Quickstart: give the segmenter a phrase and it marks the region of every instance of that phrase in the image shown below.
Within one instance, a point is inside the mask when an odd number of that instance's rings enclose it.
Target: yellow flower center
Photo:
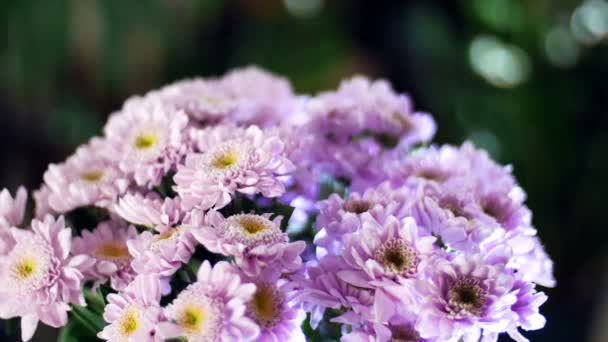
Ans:
[[[202,308],[194,306],[186,306],[183,311],[179,318],[178,323],[181,326],[188,332],[190,333],[199,331],[203,321],[206,319],[206,312]]]
[[[137,329],[139,325],[139,321],[137,313],[134,309],[129,309],[123,316],[119,324],[119,331],[122,336],[127,337],[134,333]]]
[[[153,239],[153,243],[157,243],[162,241],[167,240],[173,237],[174,236],[179,232],[180,228],[178,227],[179,228],[174,228],[163,233],[156,235]]]
[[[278,319],[280,315],[280,299],[273,285],[266,284],[258,284],[257,289],[252,299],[250,306],[253,316],[258,323],[264,326],[272,326]]]
[[[99,258],[104,259],[108,259],[112,260],[119,259],[128,259],[129,255],[128,249],[124,241],[110,241],[102,244],[97,247],[94,254]]]
[[[205,104],[207,104],[211,106],[216,106],[216,107],[222,104],[222,99],[218,97],[212,96],[201,96],[200,101],[201,102]]]
[[[159,139],[158,135],[152,132],[142,132],[136,136],[134,143],[135,147],[140,150],[144,150],[148,149],[152,147],[157,143]]]
[[[36,260],[30,257],[24,257],[20,262],[15,265],[14,269],[14,274],[17,278],[22,280],[27,278],[31,276],[36,270],[37,264]]]
[[[266,222],[265,222],[257,217],[250,217],[244,216],[246,217],[241,218],[239,223],[246,232],[253,235],[254,234],[264,231],[264,230],[268,229]]]
[[[104,171],[102,170],[90,170],[92,171],[87,171],[83,172],[80,174],[80,178],[85,181],[93,183],[96,182],[100,181],[102,179],[104,175]]]
[[[237,163],[238,161],[238,155],[236,152],[232,151],[227,151],[225,152],[220,154],[213,160],[212,165],[214,167],[218,169],[226,169],[231,167]]]

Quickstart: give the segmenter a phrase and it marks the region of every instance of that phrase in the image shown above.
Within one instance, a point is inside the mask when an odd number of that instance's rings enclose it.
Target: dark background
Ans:
[[[486,149],[500,162],[512,164],[519,181],[525,190],[540,235],[556,264],[557,288],[547,290],[550,299],[542,308],[549,321],[544,330],[529,334],[533,341],[607,341],[592,331],[608,323],[608,317],[600,314],[608,272],[607,242],[608,166],[608,4],[604,1],[556,0],[382,1],[287,0],[201,1],[24,0],[0,2],[0,19],[5,30],[0,47],[0,184],[14,190],[21,182],[31,188],[37,187],[48,162],[59,162],[90,137],[100,133],[107,116],[128,97],[184,77],[220,75],[233,67],[256,64],[289,77],[298,93],[311,93],[336,87],[340,79],[358,73],[389,79],[397,90],[410,93],[417,109],[433,113],[439,125],[436,142],[459,144],[467,138]]]

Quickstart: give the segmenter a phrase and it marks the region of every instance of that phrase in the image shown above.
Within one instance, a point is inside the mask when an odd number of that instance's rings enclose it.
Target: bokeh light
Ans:
[[[544,42],[545,52],[550,62],[555,65],[561,67],[569,67],[575,64],[579,57],[580,49],[576,41],[570,31],[565,27],[558,26],[550,31],[547,35]]]
[[[572,31],[577,40],[585,44],[595,44],[606,38],[608,35],[608,2],[601,0],[592,0],[584,3],[573,12],[570,23]]]
[[[318,14],[322,9],[324,0],[283,0],[286,9],[289,14],[295,17],[301,18],[305,18],[314,16]]]
[[[530,63],[527,54],[521,49],[515,46],[509,46],[490,36],[478,36],[472,41],[469,51],[469,58],[472,69],[490,83],[498,87],[508,88],[513,87],[526,81],[530,73]]]

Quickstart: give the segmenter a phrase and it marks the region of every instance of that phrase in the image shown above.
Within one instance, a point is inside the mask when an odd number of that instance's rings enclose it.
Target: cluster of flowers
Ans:
[[[104,326],[94,333],[108,341],[158,341],[180,337],[193,341],[306,341],[303,325],[315,329],[323,322],[340,326],[343,341],[496,341],[502,332],[519,341],[527,341],[519,331],[543,328],[545,321],[538,308],[548,298],[534,286],[554,286],[551,263],[532,227],[530,210],[524,205],[525,195],[507,167],[500,166],[468,142],[461,146],[427,146],[436,131],[431,115],[414,112],[407,96],[395,93],[388,83],[359,77],[344,81],[337,90],[312,97],[295,95],[287,81],[255,67],[236,70],[220,78],[184,80],[126,101],[121,110],[112,114],[101,137],[93,138],[62,163],[49,165],[41,188],[33,192],[35,210],[26,216],[27,192],[21,187],[13,197],[6,189],[0,197],[0,319],[20,317],[22,339],[31,339],[39,321],[53,327],[64,327],[88,302],[83,295],[106,287],[110,293],[102,297]],[[88,216],[84,224],[74,218]]]

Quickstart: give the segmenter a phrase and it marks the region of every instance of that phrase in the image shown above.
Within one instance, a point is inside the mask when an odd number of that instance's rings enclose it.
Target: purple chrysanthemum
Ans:
[[[78,269],[89,260],[85,255],[70,257],[71,243],[71,230],[65,227],[63,217],[56,220],[49,216],[44,221],[32,220],[32,231],[26,231],[15,228],[10,229],[16,243],[7,255],[0,257],[0,277],[2,284],[0,291],[0,318],[5,319],[16,317],[21,317],[22,338],[28,341],[33,335],[39,321],[53,327],[60,327],[67,323],[67,313],[70,309],[69,304],[74,303],[81,305],[85,304],[81,289],[82,274]]]
[[[162,101],[168,107],[183,111],[199,124],[215,124],[227,119],[238,107],[239,102],[233,95],[225,90],[217,79],[205,79],[195,78],[176,82],[157,91],[149,93],[145,98],[156,97]]]
[[[128,183],[119,170],[115,167],[113,163],[100,156],[101,152],[105,145],[104,141],[98,138],[94,138],[86,145],[79,147],[77,151],[62,164],[50,164],[44,175],[44,181],[49,190],[45,196],[48,203],[41,203],[43,206],[47,204],[55,213],[64,213],[79,207],[94,205],[100,207],[109,207],[118,196],[126,190]],[[40,195],[38,199],[45,200]]]
[[[187,223],[176,227],[169,227],[164,229],[157,234],[154,234],[149,231],[145,231],[135,238],[127,242],[129,251],[133,258],[132,266],[134,270],[141,274],[157,274],[164,277],[172,276],[180,267],[183,263],[187,263],[194,252],[196,243],[191,234],[191,226]]]
[[[206,260],[199,268],[197,282],[190,285],[178,295],[176,299],[164,309],[164,313],[169,322],[159,324],[159,331],[163,338],[170,338],[184,336],[190,341],[251,341],[256,339],[260,331],[258,326],[249,318],[245,315],[248,301],[250,301],[256,289],[255,285],[248,283],[243,283],[233,267],[225,262],[220,262],[212,267]]]
[[[108,221],[100,223],[93,231],[83,230],[80,237],[76,237],[72,239],[72,249],[74,254],[87,254],[94,262],[82,271],[86,279],[93,279],[96,285],[106,282],[109,278],[111,287],[116,290],[122,290],[133,280],[136,274],[131,265],[132,258],[127,247],[127,241],[138,236],[137,230],[132,226],[128,226],[121,222],[117,221]]]
[[[352,269],[338,272],[340,277],[355,286],[366,288],[373,288],[382,284],[387,281],[403,282],[407,279],[416,278],[422,267],[421,263],[433,253],[436,237],[420,235],[415,221],[410,217],[399,220],[394,217],[388,217],[383,224],[378,222],[370,215],[363,215],[362,220],[362,228],[357,232],[345,235],[343,239],[344,248],[341,254],[344,260]]]
[[[146,226],[156,232],[145,231],[127,242],[129,251],[133,258],[132,266],[139,274],[157,274],[163,277],[171,276],[183,263],[187,263],[194,252],[196,242],[190,232],[193,227],[199,228],[202,223],[202,214],[192,213],[187,214],[181,210],[180,197],[162,199],[155,193],[149,193],[145,196],[138,193],[124,195],[115,207],[116,212],[124,219],[135,224]]]
[[[139,193],[129,193],[120,198],[114,208],[116,213],[125,220],[134,224],[148,227],[162,232],[181,223],[185,215],[181,208],[181,202],[179,197],[162,199],[157,193],[151,192],[144,195]]]
[[[117,163],[121,170],[133,178],[138,185],[144,186],[154,186],[159,184],[163,176],[175,168],[190,146],[186,143],[188,118],[183,112],[167,110],[159,101],[142,101],[136,99],[127,102],[121,112],[113,114],[104,128],[104,132],[108,141],[104,153],[109,158]]]
[[[430,115],[422,113],[412,113],[410,100],[407,96],[396,94],[387,82],[383,81],[372,82],[364,77],[355,77],[342,83],[336,92],[323,93],[310,100],[306,110],[312,114],[309,126],[317,139],[317,147],[314,151],[316,164],[334,175],[352,179],[368,177],[374,174],[374,170],[370,168],[376,158],[385,148],[392,149],[396,147],[406,149],[414,143],[431,139],[435,131],[435,124]]]
[[[303,265],[299,254],[305,249],[305,242],[299,241],[290,243],[287,234],[283,233],[280,228],[281,216],[271,221],[267,215],[239,214],[224,218],[219,212],[209,211],[205,218],[205,223],[203,227],[192,231],[195,238],[211,252],[218,253],[229,256],[234,256],[237,264],[246,273],[250,275],[259,274],[264,268],[272,268],[277,272],[294,272]]]
[[[293,170],[294,166],[286,157],[283,144],[277,136],[266,134],[254,125],[245,130],[234,127],[218,126],[200,132],[200,139],[198,139],[198,149],[203,153],[187,155],[185,165],[180,165],[174,178],[176,185],[175,189],[182,199],[182,205],[186,210],[197,206],[201,209],[221,208],[228,204],[237,191],[244,194],[253,194],[260,193],[266,197],[277,197],[285,193],[285,187],[279,177],[287,174]]]
[[[307,341],[302,331],[301,326],[306,315],[298,303],[294,299],[294,283],[286,279],[281,278],[274,272],[269,272],[252,278],[242,274],[242,279],[255,284],[256,290],[251,299],[247,304],[247,316],[251,318],[260,328],[260,334],[256,340],[260,342],[271,341],[276,342],[285,341],[302,342]]]
[[[305,269],[306,275],[303,279],[298,279],[299,285],[299,291],[297,298],[304,304],[304,308],[311,313],[311,326],[316,328],[319,322],[322,318],[326,309],[344,310],[344,317],[343,321],[347,321],[350,316],[372,318],[372,307],[374,300],[374,290],[367,288],[357,287],[345,281],[338,276],[338,272],[350,268],[338,257],[329,255],[322,258],[318,261],[311,261],[307,263]]]
[[[361,195],[355,192],[350,194],[345,200],[336,194],[333,194],[326,200],[318,202],[319,212],[316,222],[316,226],[319,231],[316,235],[314,241],[316,245],[325,249],[330,253],[334,254],[338,253],[341,247],[341,239],[343,235],[356,231],[362,226],[362,218],[366,213],[371,216],[377,221],[382,223],[390,216],[394,216],[398,218],[404,218],[408,212],[409,196],[405,189],[393,189],[387,181],[377,187],[368,189]]]
[[[107,298],[108,303],[105,308],[103,316],[104,320],[109,323],[102,331],[97,334],[99,338],[113,342],[118,342],[139,341],[146,342],[159,341],[160,339],[156,334],[155,329],[162,316],[162,310],[160,306],[161,290],[161,284],[157,277],[149,275],[138,275],[120,294],[109,294]]]
[[[227,94],[237,102],[237,107],[231,114],[229,122],[240,124],[245,126],[250,125],[257,125],[263,127],[268,127],[276,124],[284,120],[288,120],[295,109],[298,101],[293,92],[290,82],[286,79],[254,66],[250,66],[244,68],[236,69],[226,74],[223,78],[219,80],[220,86]]]
[[[480,255],[457,255],[452,261],[439,258],[428,268],[429,274],[427,279],[420,282],[419,289],[424,300],[420,310],[416,327],[422,337],[446,339],[451,338],[478,339],[482,333],[488,336],[495,336],[499,333],[507,331],[517,320],[517,315],[511,310],[511,306],[517,302],[516,295],[511,292],[516,279],[505,267],[504,263],[490,263],[483,260]]]

